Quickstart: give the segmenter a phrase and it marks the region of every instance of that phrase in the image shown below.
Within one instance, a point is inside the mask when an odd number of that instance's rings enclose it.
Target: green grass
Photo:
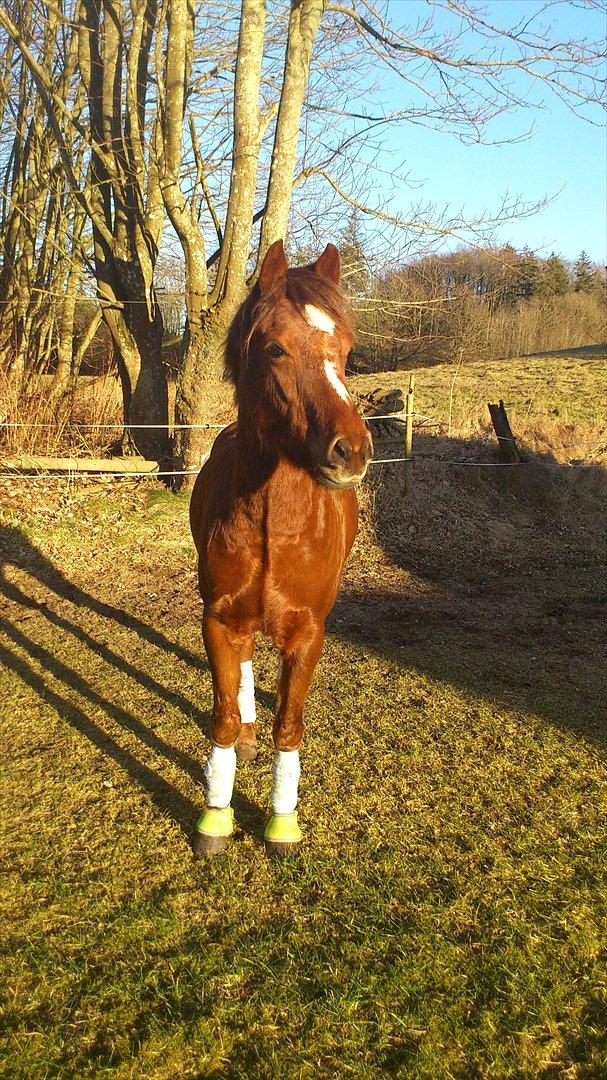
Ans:
[[[0,1071],[6,1077],[228,1078],[403,1077],[421,1080],[604,1077],[607,1073],[607,798],[602,673],[600,530],[594,497],[557,476],[544,484],[493,475],[461,475],[419,464],[409,505],[398,497],[398,476],[386,469],[365,498],[362,528],[308,704],[300,805],[305,841],[300,859],[276,866],[265,859],[262,838],[271,780],[271,710],[277,661],[265,644],[255,653],[262,749],[259,762],[238,771],[235,804],[238,832],[228,853],[194,864],[189,840],[203,801],[202,777],[211,686],[202,651],[193,557],[187,530],[187,500],[128,481],[108,491],[100,484],[28,500],[25,486],[4,493],[0,538],[3,568],[0,632],[3,768],[0,776],[3,870],[0,880]]]
[[[487,420],[486,403],[503,399],[514,422],[532,419],[559,421],[564,424],[580,424],[603,428],[605,424],[605,362],[607,358],[607,345],[535,356],[463,363],[459,369],[454,388],[453,421],[456,425],[482,412]],[[416,371],[415,409],[438,421],[446,422],[448,416],[450,390],[455,368],[452,364],[443,363],[428,367],[423,367]],[[391,388],[398,384],[404,388],[408,385],[409,372],[383,372],[375,375],[358,376],[350,380],[355,389]]]

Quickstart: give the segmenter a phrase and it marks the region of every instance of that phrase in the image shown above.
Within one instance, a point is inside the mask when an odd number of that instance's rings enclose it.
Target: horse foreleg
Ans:
[[[233,813],[231,803],[236,767],[235,745],[241,730],[241,719],[237,700],[241,676],[240,653],[242,642],[225,626],[212,616],[204,616],[203,623],[203,637],[212,674],[214,698],[210,730],[213,745],[205,768],[206,796],[206,809],[196,826],[195,855],[215,853],[225,848],[233,831]]]
[[[265,832],[266,849],[270,855],[281,856],[296,848],[302,839],[296,811],[300,773],[299,748],[303,735],[303,708],[316,665],[322,650],[324,631],[322,626],[313,625],[304,635],[298,634],[294,641],[287,643],[282,651],[278,689],[276,713],[273,728],[275,751],[271,800],[272,815]]]
[[[251,640],[242,647],[240,653],[240,681],[237,697],[237,701],[242,726],[236,744],[236,755],[238,763],[248,762],[256,759],[258,752],[256,737],[256,709],[254,693],[254,681],[252,660],[254,649],[254,640],[251,636]]]

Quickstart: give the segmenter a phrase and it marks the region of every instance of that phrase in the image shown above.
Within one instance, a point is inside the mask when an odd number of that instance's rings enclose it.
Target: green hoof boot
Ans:
[[[266,852],[270,857],[279,859],[288,854],[297,850],[301,842],[302,836],[301,831],[298,825],[297,812],[289,814],[273,814],[266,828],[264,835]]]
[[[193,848],[195,859],[207,854],[215,854],[225,850],[233,833],[234,825],[234,815],[231,807],[221,809],[207,808],[197,823],[196,832]]]

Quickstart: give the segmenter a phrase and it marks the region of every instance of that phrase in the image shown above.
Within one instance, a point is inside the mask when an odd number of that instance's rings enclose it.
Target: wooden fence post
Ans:
[[[403,485],[403,495],[406,497],[410,496],[412,480],[412,461],[413,427],[414,389],[414,374],[411,374],[409,380],[409,386],[405,401],[405,455]]]
[[[488,406],[495,433],[498,440],[500,455],[504,461],[520,464],[521,460],[519,451],[509,423],[503,400],[500,400],[498,404],[489,403]]]

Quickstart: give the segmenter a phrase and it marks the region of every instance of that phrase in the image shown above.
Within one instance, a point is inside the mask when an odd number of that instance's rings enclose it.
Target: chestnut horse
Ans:
[[[354,487],[364,478],[372,453],[372,441],[344,383],[346,358],[354,342],[351,312],[340,282],[339,252],[331,244],[312,266],[288,269],[282,242],[277,240],[266,253],[257,283],[238,312],[228,334],[225,369],[234,386],[239,418],[220,433],[195,483],[190,510],[191,527],[199,558],[199,587],[204,604],[203,635],[213,679],[214,701],[210,729],[213,746],[205,769],[207,807],[197,826],[195,854],[212,853],[224,849],[233,831],[232,793],[237,761],[256,757],[255,711],[252,664],[255,632],[267,634],[281,654],[273,734],[275,749],[270,820],[264,836],[269,854],[282,855],[301,841],[296,811],[303,706],[323,644],[324,622],[336,599],[344,563],[357,533],[358,507]]]

